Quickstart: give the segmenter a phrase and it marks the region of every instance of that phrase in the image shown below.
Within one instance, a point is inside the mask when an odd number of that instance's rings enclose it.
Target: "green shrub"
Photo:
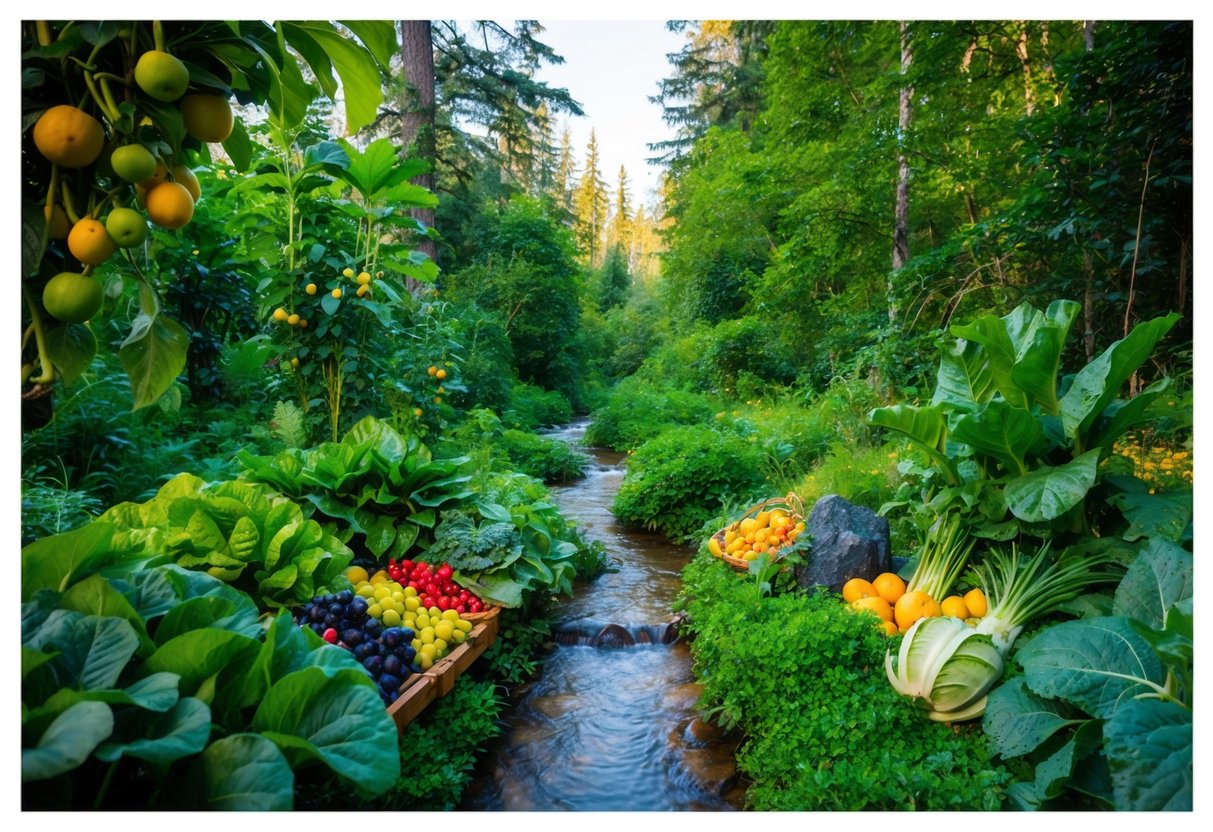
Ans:
[[[757,317],[748,316],[740,319],[722,321],[714,328],[708,359],[714,381],[720,392],[730,396],[738,395],[739,387],[746,387],[745,378],[750,377],[750,389],[771,383],[789,384],[796,378],[795,356],[778,342],[771,339],[769,323]]]
[[[548,483],[563,482],[584,476],[589,460],[587,456],[574,450],[565,442],[518,430],[504,430],[496,446],[505,453],[514,469]]]
[[[840,495],[852,503],[876,510],[896,496],[900,476],[896,465],[902,454],[893,443],[878,447],[855,446],[837,441],[823,458],[801,479],[793,486],[793,490],[800,496],[807,508],[815,504],[818,499],[829,494]]]
[[[753,443],[697,425],[672,428],[641,446],[629,460],[627,474],[611,509],[619,521],[658,530],[673,540],[688,540],[712,517],[718,514],[727,500],[755,496],[762,490],[761,455]]]
[[[558,392],[548,390],[520,381],[511,388],[510,403],[503,416],[503,422],[512,427],[525,429],[566,424],[573,419],[573,410],[568,400]]]
[[[593,421],[586,433],[584,442],[588,445],[623,450],[633,449],[655,437],[671,426],[704,424],[712,415],[711,403],[701,395],[675,390],[660,390],[633,379],[625,379],[612,390],[606,404],[593,414]]]
[[[705,687],[700,707],[722,724],[737,726],[747,737],[738,754],[739,771],[754,781],[746,794],[749,809],[785,811],[870,810],[993,810],[1000,807],[1009,774],[994,763],[979,725],[957,729],[927,720],[910,701],[894,692],[882,669],[886,648],[894,645],[869,617],[854,614],[835,595],[791,593],[757,599],[748,582],[711,557],[701,553],[683,572],[684,588],[680,604],[688,613],[696,675]]]

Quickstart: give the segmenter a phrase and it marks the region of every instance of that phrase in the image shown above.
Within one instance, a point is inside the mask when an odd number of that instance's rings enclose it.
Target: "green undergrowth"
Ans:
[[[693,535],[729,501],[745,500],[757,496],[763,487],[759,449],[743,439],[700,426],[683,426],[668,430],[645,444],[629,458],[627,474],[612,506],[612,512],[622,522],[659,531],[674,541],[685,541]]]
[[[584,441],[587,446],[604,447],[619,451],[634,449],[673,427],[681,425],[702,425],[710,420],[713,410],[711,402],[702,395],[671,389],[659,389],[629,377],[613,388],[602,407],[595,411],[592,423],[586,433]]]
[[[747,738],[737,753],[739,771],[753,781],[747,793],[747,809],[782,811],[885,810],[997,810],[1011,775],[993,762],[979,725],[955,727],[928,721],[909,700],[898,695],[887,682],[883,665],[886,648],[896,645],[867,617],[852,613],[835,595],[794,592],[757,598],[749,580],[702,552],[683,572],[684,588],[679,604],[688,613],[695,672],[704,689],[700,706],[713,721],[739,729]]]

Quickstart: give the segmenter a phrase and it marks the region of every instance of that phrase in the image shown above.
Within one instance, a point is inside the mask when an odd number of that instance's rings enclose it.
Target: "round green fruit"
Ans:
[[[111,159],[111,166],[117,175],[128,182],[139,183],[151,178],[155,175],[157,164],[156,159],[150,151],[140,144],[130,144],[114,149]]]
[[[146,239],[148,228],[142,214],[130,208],[120,207],[112,210],[106,220],[106,229],[109,235],[120,248],[129,248],[139,245]]]
[[[169,102],[176,101],[185,93],[190,79],[188,70],[180,60],[166,52],[155,50],[150,50],[141,56],[135,67],[135,80],[140,89],[150,96],[161,101]]]
[[[48,282],[43,293],[43,304],[48,312],[59,320],[70,323],[84,323],[96,314],[101,307],[103,298],[103,290],[99,282],[91,277],[72,272],[61,272]]]

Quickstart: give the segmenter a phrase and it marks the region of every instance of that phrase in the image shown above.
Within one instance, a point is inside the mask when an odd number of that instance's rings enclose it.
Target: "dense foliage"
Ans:
[[[738,754],[739,770],[754,781],[747,791],[747,805],[753,809],[793,811],[860,810],[992,810],[1000,807],[1010,776],[992,757],[981,733],[924,721],[913,704],[892,691],[884,677],[883,662],[888,640],[867,616],[854,613],[831,595],[790,592],[764,597],[750,592],[749,584],[721,562],[702,553],[684,571],[683,603],[688,614],[696,671],[705,688],[700,704],[713,719],[739,728],[748,737]]]

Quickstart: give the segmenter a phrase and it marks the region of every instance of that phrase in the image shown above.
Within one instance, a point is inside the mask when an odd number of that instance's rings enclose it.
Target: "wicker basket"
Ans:
[[[724,552],[726,533],[730,530],[737,530],[744,519],[757,516],[760,512],[776,508],[784,508],[797,523],[805,521],[803,503],[795,493],[789,492],[786,496],[770,498],[751,507],[737,520],[715,533],[713,537],[717,542],[722,552],[720,558],[736,570],[743,571],[748,571],[750,561],[734,557]],[[776,561],[783,557],[777,552]]]
[[[497,616],[500,612],[502,608],[495,606],[485,606],[482,612],[476,613],[463,613],[459,616],[465,620],[476,623]]]

